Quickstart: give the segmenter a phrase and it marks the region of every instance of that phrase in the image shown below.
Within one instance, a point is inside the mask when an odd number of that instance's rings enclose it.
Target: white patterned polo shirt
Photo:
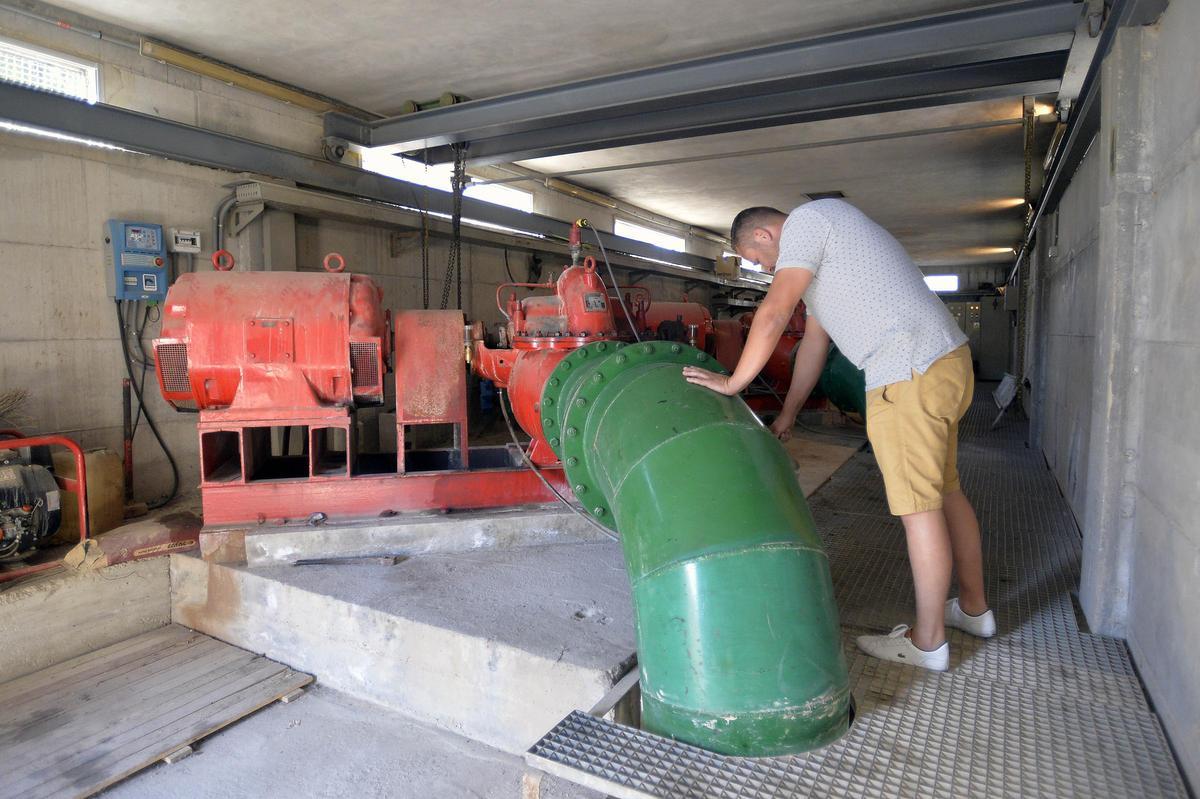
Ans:
[[[923,374],[931,364],[968,341],[941,300],[925,285],[924,276],[901,245],[890,233],[848,202],[838,199],[823,199],[807,203],[790,212],[782,228],[776,270],[802,267],[815,275],[804,297],[808,309],[849,361],[865,371],[867,390],[910,379],[914,371]]]

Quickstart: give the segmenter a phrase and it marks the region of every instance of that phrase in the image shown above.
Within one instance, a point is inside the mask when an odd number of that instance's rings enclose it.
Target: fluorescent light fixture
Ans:
[[[1001,198],[984,201],[983,206],[989,210],[1004,210],[1018,207],[1025,204],[1025,199],[1018,197],[1011,197],[1007,198]]]
[[[977,247],[968,248],[966,252],[971,255],[983,256],[986,255],[1000,255],[1007,256],[1015,254],[1015,249],[1010,246],[981,246]]]
[[[0,80],[78,99],[94,105],[99,99],[99,66],[95,63],[74,58],[61,54],[0,38]]]
[[[940,293],[951,292],[956,292],[959,288],[959,276],[956,274],[939,274],[937,275],[926,275],[924,279],[927,285],[932,291]]]

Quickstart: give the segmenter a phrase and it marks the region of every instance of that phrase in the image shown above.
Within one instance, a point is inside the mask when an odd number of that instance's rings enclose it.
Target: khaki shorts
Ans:
[[[973,367],[969,347],[964,345],[934,362],[923,375],[914,371],[911,379],[890,384],[867,392],[867,433],[883,476],[890,513],[899,516],[942,508],[944,495],[960,489],[956,460],[959,421],[971,403],[974,387]]]

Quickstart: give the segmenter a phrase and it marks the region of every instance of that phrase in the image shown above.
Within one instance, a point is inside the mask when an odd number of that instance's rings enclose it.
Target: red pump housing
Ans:
[[[509,320],[506,326],[511,349],[491,349],[484,344],[482,324],[476,323],[473,330],[473,370],[508,391],[511,406],[518,423],[534,440],[529,456],[537,464],[549,464],[558,460],[543,435],[539,403],[546,379],[567,353],[592,341],[617,338],[610,302],[604,283],[597,273],[594,258],[586,257],[582,265],[567,267],[556,281],[542,284],[508,283],[497,287],[497,303],[505,288],[553,289],[554,295],[535,295],[518,300],[514,291],[501,310]]]

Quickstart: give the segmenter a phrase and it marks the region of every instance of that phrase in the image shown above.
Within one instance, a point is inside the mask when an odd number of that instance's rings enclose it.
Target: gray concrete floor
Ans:
[[[393,797],[398,799],[475,797],[479,799],[519,799],[522,779],[528,770],[521,759],[460,736],[414,722],[401,715],[319,686],[292,703],[276,703],[197,743],[193,756],[171,765],[161,763],[101,793],[108,799],[227,799],[285,797],[316,799]],[[549,776],[542,777],[539,799],[599,799],[602,795]]]

